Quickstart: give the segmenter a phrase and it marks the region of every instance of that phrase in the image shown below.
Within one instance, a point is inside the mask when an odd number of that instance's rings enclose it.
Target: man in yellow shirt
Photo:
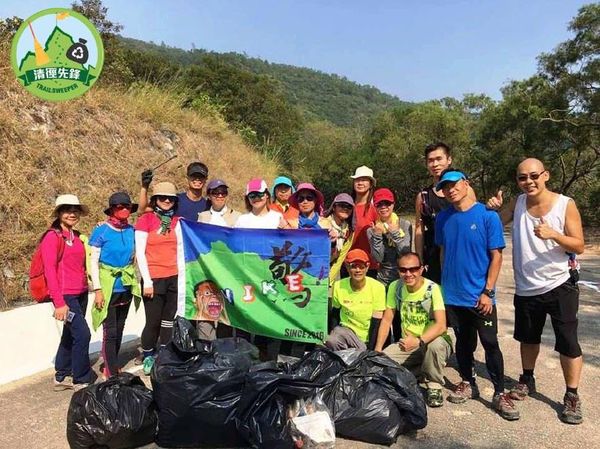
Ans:
[[[444,382],[443,370],[452,352],[451,340],[447,334],[445,309],[443,299],[439,285],[422,277],[424,268],[420,256],[412,251],[399,256],[398,267],[400,278],[389,285],[386,303],[386,308],[379,328],[375,350],[381,351],[388,336],[395,312],[399,309],[402,328],[402,337],[399,341],[388,346],[383,352],[398,363],[402,365],[421,378],[421,384],[427,391],[426,400],[429,407],[439,407],[443,405],[442,386]]]
[[[369,266],[369,256],[362,249],[355,249],[348,252],[346,259],[346,267],[350,276],[335,282],[332,289],[332,307],[340,309],[340,324],[333,329],[326,342],[326,346],[333,350],[341,350],[351,348],[355,348],[363,351],[367,349],[372,319],[378,320],[382,318],[385,307],[385,286],[376,280],[366,276]]]

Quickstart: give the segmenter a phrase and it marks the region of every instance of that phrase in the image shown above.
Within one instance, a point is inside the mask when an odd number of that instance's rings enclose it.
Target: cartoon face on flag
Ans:
[[[178,315],[195,320],[218,321],[251,333],[282,339],[305,342],[323,342],[327,337],[328,283],[330,244],[326,230],[274,230],[234,229],[181,220],[177,229],[179,281]]]

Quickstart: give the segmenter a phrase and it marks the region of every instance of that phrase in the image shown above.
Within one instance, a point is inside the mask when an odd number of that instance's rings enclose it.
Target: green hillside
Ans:
[[[267,75],[281,83],[287,100],[304,111],[307,117],[325,120],[340,126],[354,126],[363,124],[383,110],[406,104],[394,96],[382,92],[373,86],[361,85],[334,74],[327,74],[316,70],[283,64],[278,64],[236,53],[227,53],[221,54],[198,49],[189,51],[128,38],[122,38],[123,43],[129,48],[160,56],[174,63],[185,65],[201,63],[204,55],[211,54],[236,67],[261,75]]]

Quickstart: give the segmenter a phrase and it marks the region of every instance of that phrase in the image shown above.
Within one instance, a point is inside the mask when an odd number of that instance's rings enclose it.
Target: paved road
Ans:
[[[564,391],[564,385],[558,357],[553,351],[554,339],[549,321],[543,337],[543,343],[536,373],[539,394],[518,404],[522,416],[521,420],[514,422],[504,421],[489,408],[493,389],[485,371],[483,353],[480,347],[476,355],[478,376],[482,399],[462,405],[446,404],[440,409],[430,409],[428,428],[399,438],[394,448],[503,448],[555,448],[600,447],[600,402],[596,394],[600,394],[600,345],[597,340],[600,335],[600,294],[587,287],[581,287],[580,337],[585,359],[582,384],[580,388],[585,416],[585,422],[579,426],[570,426],[559,422],[558,417]],[[68,448],[65,436],[67,410],[71,394],[67,392],[56,393],[52,391],[52,372],[49,371],[0,387],[0,449],[50,448]],[[507,382],[515,383],[520,371],[518,344],[512,339],[513,321],[512,296],[513,292],[510,251],[507,249],[499,284],[499,336],[505,359]],[[600,250],[586,252],[582,260],[582,279],[600,284]],[[338,439],[338,446],[347,449],[366,449],[378,446]],[[455,368],[451,365],[445,370],[449,382],[456,382],[459,378]],[[158,447],[150,444],[146,449]],[[133,368],[130,361],[127,368]]]

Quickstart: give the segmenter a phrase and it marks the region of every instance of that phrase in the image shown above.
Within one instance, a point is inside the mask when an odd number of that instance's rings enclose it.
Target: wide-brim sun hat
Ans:
[[[295,193],[295,189],[291,180],[291,179],[285,176],[279,176],[274,180],[273,185],[271,189],[271,196],[275,198],[275,188],[279,185],[285,185],[290,187],[293,195],[294,191]]]
[[[119,191],[121,192],[116,192],[111,195],[108,202],[109,206],[103,211],[107,215],[111,215],[111,211],[112,207],[120,204],[129,205],[131,206],[131,213],[137,212],[138,208],[138,203],[132,203],[130,196],[125,192]]]
[[[177,197],[177,191],[176,187],[173,183],[164,181],[156,184],[153,189],[152,198],[158,196],[166,196]]]
[[[374,178],[374,174],[372,169],[364,165],[359,167],[355,170],[355,171],[354,175],[349,176],[353,179],[364,177],[370,178],[373,185],[374,187],[376,184],[376,179]]]
[[[82,204],[76,195],[72,194],[62,194],[57,197],[55,201],[55,207],[52,214],[55,217],[59,208],[63,206],[77,206],[81,208],[81,215],[84,216],[89,213],[89,209],[86,205]]]
[[[301,183],[296,187],[296,191],[292,195],[289,200],[289,204],[293,207],[298,208],[298,197],[299,193],[303,190],[307,190],[312,192],[316,195],[315,210],[319,214],[323,211],[324,203],[324,197],[322,193],[318,190],[310,183]]]

